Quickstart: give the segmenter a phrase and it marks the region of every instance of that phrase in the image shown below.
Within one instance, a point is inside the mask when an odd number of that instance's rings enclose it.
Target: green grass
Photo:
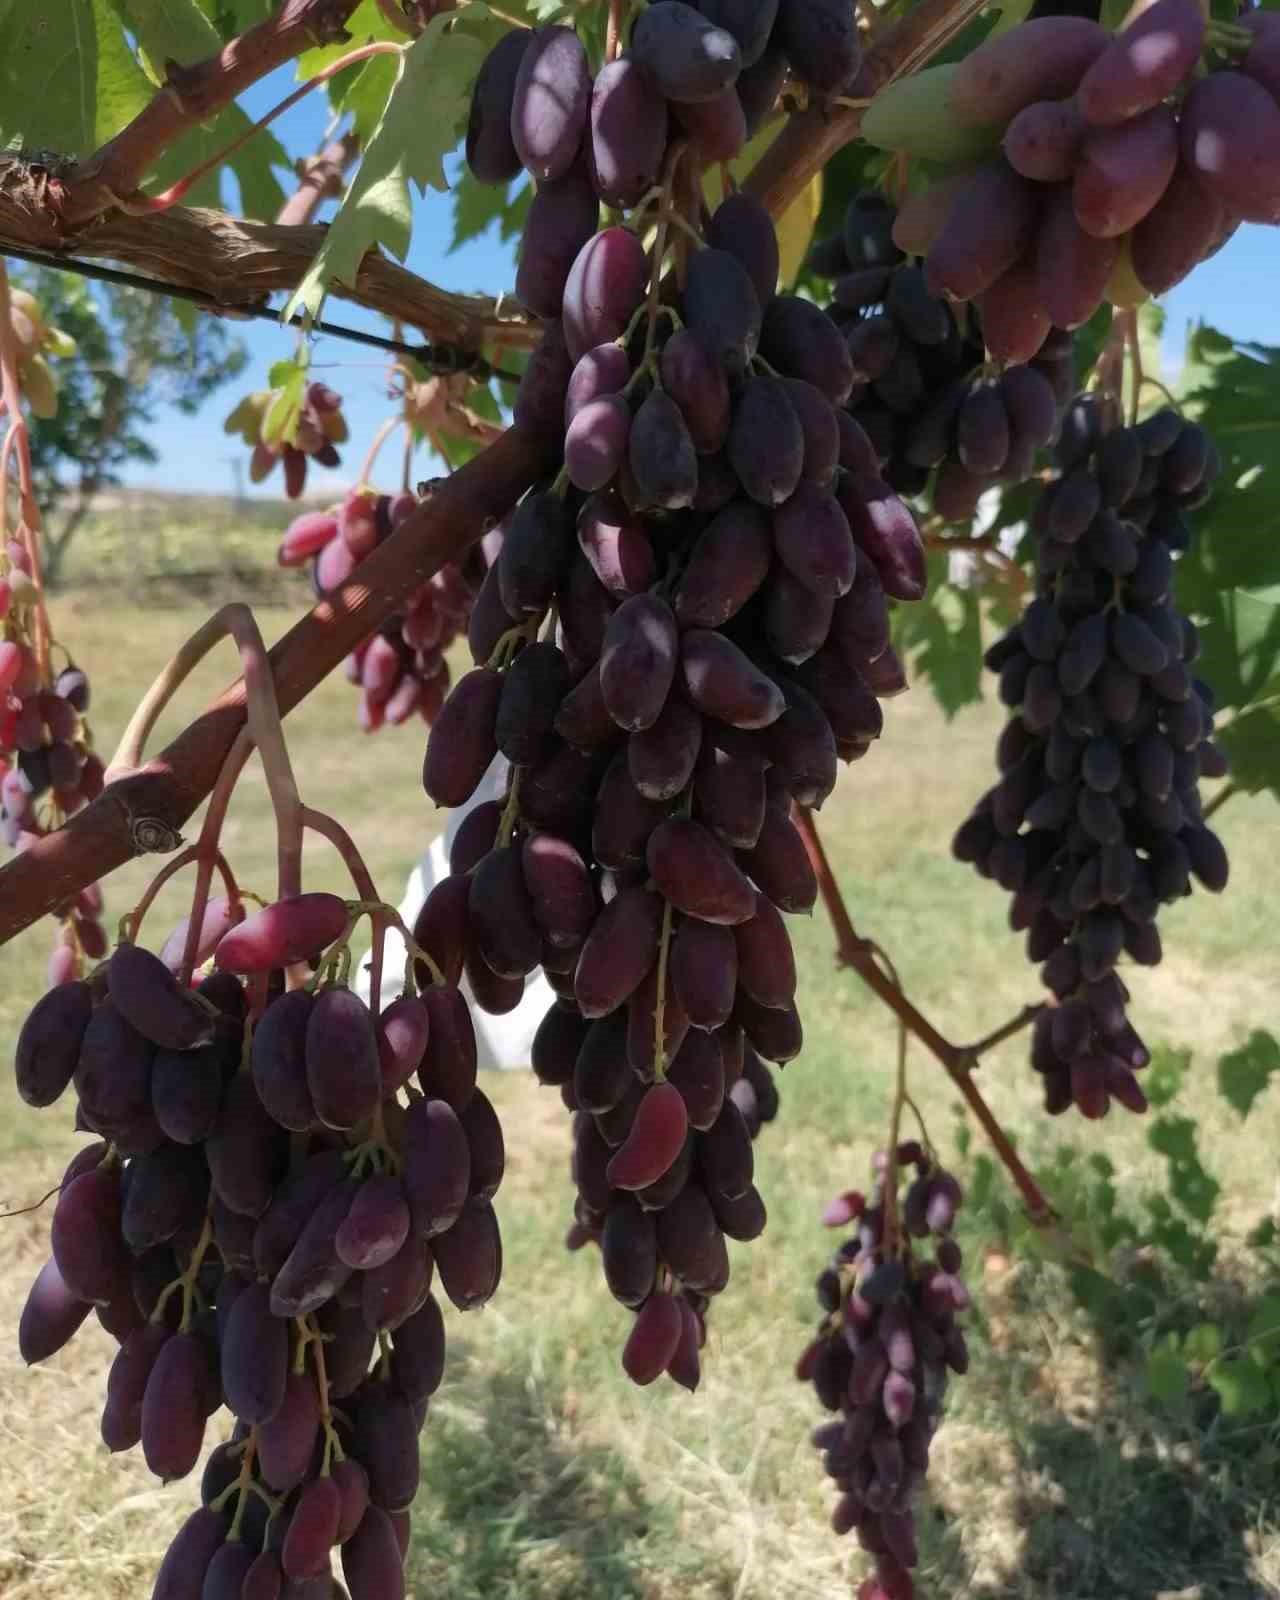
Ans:
[[[484,1313],[450,1317],[450,1368],[423,1435],[423,1486],[415,1512],[411,1592],[445,1600],[814,1600],[851,1589],[861,1557],[825,1525],[832,1499],[807,1438],[816,1407],[790,1370],[813,1319],[812,1282],[832,1242],[815,1220],[831,1191],[861,1181],[884,1127],[897,1038],[889,1014],[833,958],[829,928],[819,914],[795,925],[808,1046],[781,1078],[782,1113],[757,1144],[758,1178],[771,1215],[764,1239],[732,1250],[733,1283],[714,1309],[700,1390],[633,1389],[617,1367],[629,1316],[608,1298],[593,1252],[566,1255],[568,1120],[557,1095],[515,1072],[486,1081],[508,1130],[508,1177],[498,1200],[506,1251],[503,1290]],[[1073,1304],[1060,1265],[1009,1251],[996,1200],[977,1208],[964,1234],[974,1301],[971,1374],[954,1385],[921,1516],[921,1594],[1039,1600],[1236,1600],[1280,1592],[1280,1434],[1274,1413],[1227,1427],[1203,1392],[1165,1408],[1148,1399],[1126,1330]],[[984,705],[946,725],[926,694],[892,702],[881,747],[846,774],[820,823],[857,926],[890,952],[914,1001],[953,1039],[976,1038],[1038,995],[1035,977],[1005,921],[1005,896],[949,859],[950,832],[989,779],[998,708]],[[191,1482],[159,1489],[133,1458],[107,1460],[96,1426],[111,1345],[92,1320],[56,1361],[28,1373],[15,1356],[17,1310],[45,1249],[48,1210],[6,1220],[0,1234],[0,1461],[0,1593],[8,1600],[135,1597],[195,1491]],[[1222,1183],[1223,1260],[1213,1294],[1247,1300],[1262,1284],[1239,1240],[1276,1202],[1276,1090],[1242,1125],[1215,1091],[1216,1056],[1274,1020],[1276,949],[1272,918],[1280,819],[1272,802],[1235,798],[1221,815],[1235,878],[1226,897],[1197,896],[1163,916],[1165,965],[1133,976],[1135,1018],[1150,1042],[1189,1046],[1194,1060],[1177,1108],[1197,1121],[1204,1160]],[[420,790],[421,728],[358,735],[348,685],[330,681],[288,720],[288,733],[305,798],[350,825],[388,899],[440,824]],[[164,607],[76,585],[58,600],[56,630],[93,676],[97,741],[108,752],[141,688],[204,614],[175,590]],[[1052,1175],[1056,1150],[1107,1151],[1120,1195],[1134,1210],[1166,1181],[1140,1121],[1117,1111],[1103,1126],[1043,1119],[1021,1038],[982,1063],[981,1085],[1033,1169]],[[35,1115],[0,1083],[0,1207],[26,1206],[50,1186],[75,1143],[66,1106]],[[224,839],[242,882],[270,893],[274,846],[260,773],[250,769]],[[37,928],[0,952],[0,1045],[5,1051],[41,983],[49,931]],[[918,1045],[910,1054],[911,1087],[940,1149],[956,1152],[957,1095]],[[165,722],[159,741],[233,674],[231,650],[204,665]],[[118,872],[105,886],[112,918],[136,900],[155,862]],[[308,847],[307,884],[342,887],[333,855]],[[182,912],[176,891],[155,908],[157,936]],[[295,614],[280,606],[261,613],[268,640]],[[1171,1277],[1159,1315],[1182,1314]]]

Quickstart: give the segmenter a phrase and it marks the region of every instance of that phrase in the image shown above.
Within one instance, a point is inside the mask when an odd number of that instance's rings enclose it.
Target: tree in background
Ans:
[[[126,463],[152,464],[160,458],[146,435],[159,410],[169,407],[192,414],[218,389],[242,373],[248,358],[245,346],[220,319],[199,313],[181,302],[113,283],[91,284],[75,273],[34,267],[13,275],[15,283],[36,297],[47,321],[75,340],[76,352],[56,362],[57,408],[32,434],[31,452],[38,497],[47,512],[59,511],[60,521],[46,530],[46,577],[55,582],[71,544],[101,489],[120,483]]]

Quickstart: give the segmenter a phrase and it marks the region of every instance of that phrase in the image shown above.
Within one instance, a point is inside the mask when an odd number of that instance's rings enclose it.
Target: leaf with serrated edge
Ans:
[[[390,55],[379,55],[361,64],[335,103],[335,109],[352,116],[352,130],[364,145],[373,136],[395,85],[398,61]]]
[[[454,146],[468,114],[470,87],[499,28],[485,6],[473,4],[462,19],[450,12],[436,18],[401,57],[399,77],[359,168],[310,268],[281,315],[286,321],[300,310],[316,315],[330,281],[354,283],[364,254],[380,244],[402,261],[407,253],[411,232],[411,181],[421,188],[446,189],[443,159]],[[482,24],[482,35],[467,31],[476,20]]]

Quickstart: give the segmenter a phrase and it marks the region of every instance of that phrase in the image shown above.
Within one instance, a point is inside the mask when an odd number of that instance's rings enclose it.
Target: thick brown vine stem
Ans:
[[[938,1060],[978,1121],[1023,1198],[1030,1220],[1038,1226],[1052,1226],[1055,1214],[972,1079],[972,1070],[979,1050],[1017,1030],[999,1030],[980,1045],[965,1050],[942,1036],[914,1005],[877,960],[875,944],[858,935],[835,880],[811,812],[797,806],[795,820],[814,868],[823,902],[835,930],[838,961],[851,967]],[[1019,1027],[1025,1025],[1025,1013],[1017,1019]]]
[[[159,156],[187,129],[205,122],[261,78],[314,45],[344,42],[347,38],[345,24],[356,8],[357,0],[286,0],[271,17],[228,42],[219,52],[193,65],[166,62],[167,80],[148,105],[116,135],[57,182],[50,199],[62,222],[70,227],[111,208],[136,189]]]
[[[297,706],[357,644],[396,610],[404,595],[461,554],[550,466],[545,443],[514,426],[497,442],[436,487],[431,494],[354,573],[342,589],[313,608],[268,653],[282,716]],[[0,944],[98,878],[163,840],[166,850],[179,847],[181,829],[210,791],[245,719],[245,685],[238,681],[160,753],[134,774],[117,781],[59,831],[41,839],[0,869]]]
[[[313,262],[327,232],[323,224],[284,225],[239,219],[219,210],[173,206],[162,212],[136,216],[118,212],[97,219],[72,234],[60,227],[48,204],[48,175],[12,157],[0,157],[0,256],[8,245],[52,255],[87,255],[140,270],[158,281],[204,292],[232,311],[238,306],[260,304],[270,293],[293,290]],[[330,292],[422,330],[435,341],[473,349],[502,347],[529,348],[541,337],[538,325],[511,303],[500,309],[492,297],[444,291],[372,250],[364,256],[354,283],[331,283]]]
[[[794,114],[746,180],[744,187],[762,201],[775,217],[781,214],[834,155],[859,135],[864,107],[841,107],[831,111],[817,104]],[[920,68],[983,9],[989,0],[920,0],[898,22],[886,29],[868,52],[859,75],[848,91],[848,98],[867,102],[890,82]]]

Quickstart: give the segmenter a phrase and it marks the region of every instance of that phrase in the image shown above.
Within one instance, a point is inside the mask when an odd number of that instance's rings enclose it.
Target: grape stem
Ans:
[[[1135,308],[1121,312],[1120,320],[1122,324],[1131,364],[1131,394],[1129,412],[1129,427],[1135,427],[1138,421],[1141,392],[1144,385],[1144,378],[1137,312]]]
[[[161,889],[177,872],[200,858],[199,846],[191,846],[165,865],[153,878],[138,903],[120,919],[120,939],[136,943],[144,917]],[[228,900],[233,905],[241,900],[240,889],[228,862],[220,851],[214,850],[214,864],[222,877]]]
[[[1241,792],[1240,786],[1233,781],[1229,781],[1218,792],[1203,808],[1202,820],[1207,822],[1222,806],[1236,794]]]
[[[402,415],[396,415],[387,418],[381,423],[373,438],[363,461],[357,481],[361,485],[366,485],[370,480],[377,457],[385,443],[398,428],[407,425],[406,418]]]
[[[858,935],[834,877],[810,810],[797,806],[794,819],[815,872],[823,902],[835,930],[838,962],[851,967],[895,1014],[906,1030],[915,1035],[939,1061],[977,1119],[1023,1198],[1031,1221],[1038,1227],[1051,1228],[1058,1222],[1048,1201],[1014,1150],[1012,1143],[974,1082],[972,1071],[981,1052],[1027,1024],[1026,1011],[1019,1016],[1016,1027],[1004,1028],[969,1048],[957,1046],[940,1034],[909,1000],[900,985],[889,976],[877,958],[878,946]]]
[[[162,1290],[150,1317],[151,1323],[158,1324],[162,1321],[168,1301],[176,1291],[182,1290],[183,1306],[180,1331],[185,1333],[190,1327],[193,1304],[201,1299],[196,1284],[206,1254],[213,1240],[212,1221],[206,1212],[199,1237],[194,1247],[186,1269]]]
[[[232,791],[255,744],[260,751],[277,829],[278,893],[282,897],[300,893],[302,828],[297,787],[284,737],[269,656],[252,610],[239,602],[222,607],[181,648],[158,675],[129,722],[107,772],[108,785],[141,768],[147,739],[160,715],[189,674],[223,637],[231,636],[239,650],[246,696],[247,726],[241,731],[219,772],[197,846],[198,867],[182,970],[184,982],[190,982],[213,869],[219,856],[218,841]]]
[[[338,852],[370,916],[372,931],[370,958],[370,990],[371,1010],[379,1011],[386,933],[389,921],[393,918],[398,919],[392,909],[381,902],[371,874],[351,836],[335,819],[310,807],[301,806],[301,824],[326,838]]]
[[[609,4],[605,44],[605,62],[613,62],[620,54],[625,0],[609,0]]]
[[[665,1081],[667,1070],[667,1056],[665,1036],[665,993],[673,917],[673,909],[670,901],[664,898],[657,969],[654,1012],[655,1026],[654,1049],[654,1076],[656,1084]]]

